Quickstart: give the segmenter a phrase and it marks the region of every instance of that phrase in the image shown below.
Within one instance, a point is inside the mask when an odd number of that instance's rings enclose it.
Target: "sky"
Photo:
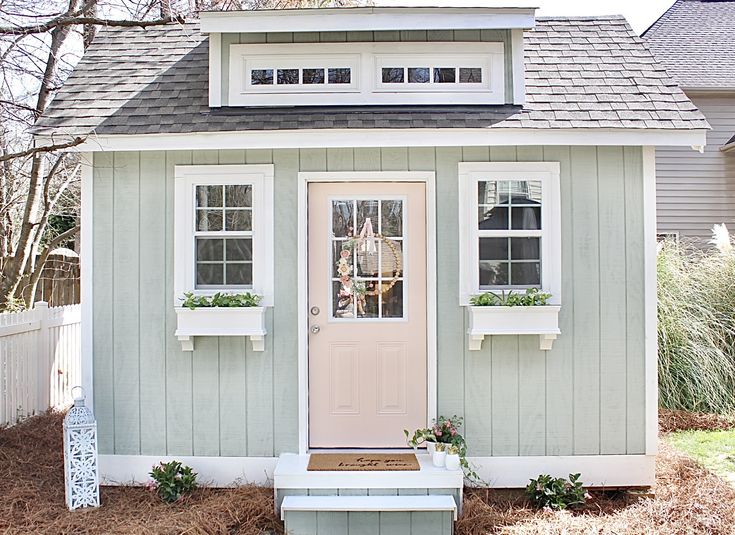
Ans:
[[[673,4],[674,0],[549,0],[523,1],[511,0],[379,0],[374,0],[376,5],[384,5],[415,6],[419,5],[456,6],[513,6],[538,7],[536,14],[540,16],[576,16],[599,15],[624,15],[635,31],[640,34]]]

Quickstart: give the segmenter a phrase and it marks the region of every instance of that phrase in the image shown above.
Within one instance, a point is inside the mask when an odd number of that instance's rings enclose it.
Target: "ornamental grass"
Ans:
[[[661,406],[669,409],[726,415],[735,414],[735,255],[730,244],[730,239],[725,230],[726,243],[718,248],[699,249],[687,244],[667,240],[659,246],[657,263],[658,281],[659,398]]]

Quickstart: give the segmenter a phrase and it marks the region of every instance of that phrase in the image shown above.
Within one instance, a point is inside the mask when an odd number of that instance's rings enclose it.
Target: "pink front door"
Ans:
[[[427,299],[426,204],[424,183],[360,182],[356,183],[311,183],[308,188],[309,372],[309,446],[313,448],[361,447],[368,448],[406,447],[404,429],[412,430],[427,425]]]

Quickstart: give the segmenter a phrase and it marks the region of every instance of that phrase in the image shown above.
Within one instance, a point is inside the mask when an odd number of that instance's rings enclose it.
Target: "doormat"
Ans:
[[[307,469],[309,471],[420,471],[420,466],[414,453],[383,454],[379,453],[371,454],[359,453],[361,454],[311,454]]]

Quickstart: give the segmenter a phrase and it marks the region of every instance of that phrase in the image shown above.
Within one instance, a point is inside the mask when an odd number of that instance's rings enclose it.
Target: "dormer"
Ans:
[[[214,107],[349,106],[382,105],[522,105],[525,100],[523,31],[534,27],[534,8],[412,8],[364,7],[356,8],[207,12],[201,14],[201,30],[209,35],[209,106]]]

